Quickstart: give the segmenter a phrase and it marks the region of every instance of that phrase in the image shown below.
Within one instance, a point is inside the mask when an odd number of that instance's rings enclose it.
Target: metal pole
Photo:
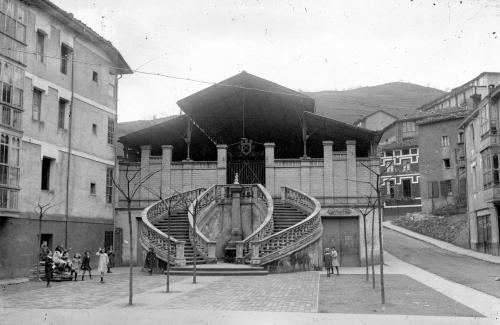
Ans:
[[[65,226],[65,248],[69,247],[68,246],[68,225],[69,215],[70,181],[71,160],[72,140],[72,117],[73,113],[74,91],[74,51],[69,55],[71,55],[71,99],[69,111],[68,139],[68,151],[67,166],[66,187]]]

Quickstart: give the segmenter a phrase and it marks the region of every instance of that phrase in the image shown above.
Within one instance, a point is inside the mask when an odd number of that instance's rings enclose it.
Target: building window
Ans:
[[[19,168],[20,139],[6,134],[0,134],[0,208],[17,209],[18,205],[19,177],[20,177]]]
[[[90,183],[90,195],[96,195],[96,184],[94,183]]]
[[[41,119],[41,109],[42,95],[42,91],[38,89],[34,88],[33,91],[32,110],[32,116],[33,120],[40,121]]]
[[[106,170],[106,202],[108,203],[112,203],[113,195],[113,168],[109,168],[109,166]]]
[[[67,74],[68,68],[69,55],[70,55],[72,51],[71,48],[64,44],[61,44],[61,64],[60,69],[61,73],[66,74]]]
[[[445,180],[440,182],[441,190],[441,195],[442,197],[446,197],[451,194],[452,194],[452,181],[450,180]]]
[[[45,157],[43,157],[42,162],[42,170],[41,185],[41,189],[44,190],[49,190],[50,188],[50,176],[52,161],[52,159]]]
[[[59,99],[58,114],[58,128],[63,129],[65,129],[66,111],[67,101],[63,99]]]
[[[439,182],[435,181],[434,181],[426,183],[428,184],[428,197],[431,198],[438,198],[439,196]]]
[[[451,167],[450,163],[450,159],[448,158],[444,159],[443,160],[443,165],[445,169],[449,169]]]
[[[481,153],[482,159],[483,181],[483,187],[486,188],[500,183],[499,157],[498,153],[493,154],[487,149]]]
[[[386,168],[385,172],[387,172],[392,173],[394,170],[394,166],[392,162],[391,161],[387,161],[385,164],[385,168]]]
[[[449,140],[448,136],[442,136],[442,146],[445,147],[449,146]]]
[[[92,124],[92,133],[95,135],[97,135],[97,125],[96,124]]]
[[[394,150],[394,156],[401,156],[401,150]]]
[[[418,149],[417,148],[413,148],[411,149],[410,150],[410,154],[414,155],[418,154]]]
[[[401,169],[404,171],[410,171],[411,165],[411,164],[410,160],[406,159],[402,161],[403,168]]]
[[[411,121],[407,121],[409,122],[403,122],[403,124],[402,129],[403,133],[408,133],[417,131],[416,130],[416,126],[415,122]]]
[[[44,59],[45,53],[45,40],[46,34],[40,30],[38,30],[36,34],[36,56],[38,61],[43,63],[46,60]]]
[[[117,77],[113,74],[109,73],[108,78],[108,92],[109,96],[114,97],[115,97],[116,78]]]
[[[403,193],[403,197],[408,198],[409,198],[412,196],[411,189],[411,179],[404,179],[401,181],[402,185]]]
[[[402,149],[402,155],[409,155],[410,154],[410,150],[408,149]]]
[[[475,140],[474,127],[473,122],[471,122],[470,127],[471,138],[472,142]]]
[[[26,35],[25,14],[23,8],[20,6],[16,6],[14,2],[10,0],[6,0],[0,8],[0,31],[6,34],[12,38],[24,43],[26,40]]]
[[[97,83],[98,81],[98,73],[95,71],[93,71],[92,74],[92,81]]]
[[[390,180],[386,182],[387,186],[386,191],[388,198],[395,198],[395,182],[394,180]]]
[[[108,128],[107,143],[109,144],[113,144],[114,142],[114,122],[113,118],[109,117],[108,118]]]
[[[458,132],[457,137],[457,143],[460,144],[464,143],[464,132],[462,131],[460,132]]]

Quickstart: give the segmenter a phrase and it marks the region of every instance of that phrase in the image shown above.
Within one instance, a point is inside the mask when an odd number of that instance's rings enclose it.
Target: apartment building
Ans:
[[[113,244],[114,217],[112,180],[115,164],[115,130],[117,111],[118,78],[132,71],[116,48],[72,15],[46,0],[30,1],[0,0],[0,74],[2,84],[0,130],[0,256],[0,278],[26,276],[31,266],[36,263],[40,243],[46,241],[52,249],[61,244],[77,252]],[[39,220],[38,204],[51,206]],[[37,234],[41,224],[41,237]]]

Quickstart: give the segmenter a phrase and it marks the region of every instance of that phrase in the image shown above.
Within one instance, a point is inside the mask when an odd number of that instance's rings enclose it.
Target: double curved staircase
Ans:
[[[181,267],[192,263],[196,255],[196,263],[216,263],[216,242],[208,239],[198,226],[211,209],[222,203],[231,199],[231,189],[235,185],[214,185],[207,189],[198,189],[176,194],[155,203],[145,209],[142,213],[142,220],[139,236],[140,243],[146,249],[153,247],[158,258],[173,265]],[[286,187],[281,188],[281,199],[274,200],[266,189],[260,184],[241,185],[241,199],[249,199],[265,209],[265,215],[261,215],[262,222],[252,233],[242,240],[235,242],[236,248],[236,263],[249,263],[253,266],[264,266],[284,258],[293,253],[297,252],[318,241],[322,234],[322,226],[320,214],[320,204],[316,199],[300,191]]]

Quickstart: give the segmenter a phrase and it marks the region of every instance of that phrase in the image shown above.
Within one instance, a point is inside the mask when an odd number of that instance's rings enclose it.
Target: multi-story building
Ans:
[[[464,132],[457,128],[468,112],[463,109],[459,108],[454,110],[449,110],[445,113],[432,115],[417,122],[419,134],[418,141],[420,155],[419,164],[421,191],[422,212],[435,213],[440,210],[446,209],[450,212],[457,212],[466,207],[466,180],[465,165]]]
[[[394,122],[399,118],[383,110],[378,110],[374,112],[359,119],[353,123],[355,126],[364,128],[375,131],[381,131],[388,126]]]
[[[466,163],[468,183],[467,190],[469,222],[470,228],[470,240],[472,248],[498,255],[499,251],[499,231],[498,208],[500,201],[500,185],[499,168],[500,138],[498,133],[500,86],[492,87],[488,90],[490,91],[460,125],[461,129],[465,131]]]
[[[416,123],[421,117],[417,114],[416,116],[395,121],[385,129],[379,144],[380,158],[380,167],[382,172],[383,190],[385,195],[384,212],[384,216],[396,216],[409,212],[420,211],[421,207],[420,194],[419,151],[417,139],[418,133]]]
[[[116,48],[72,15],[46,0],[31,1],[1,0],[0,5],[0,69],[2,93],[1,99],[0,140],[0,254],[0,278],[27,275],[31,265],[36,264],[40,243],[46,241],[51,249],[60,243],[76,252],[112,244],[113,232],[113,194],[111,181],[115,164],[115,128],[117,112],[117,88],[119,75],[132,72]],[[50,205],[41,222],[41,238],[37,237],[40,227],[37,205]]]

